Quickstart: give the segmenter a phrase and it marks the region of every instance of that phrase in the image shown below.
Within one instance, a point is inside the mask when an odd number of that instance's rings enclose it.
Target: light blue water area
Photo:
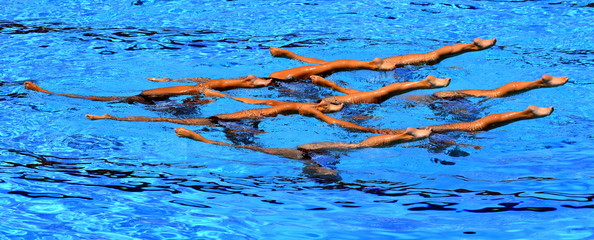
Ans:
[[[298,1],[192,1],[188,0],[46,1],[0,1],[0,120],[3,127],[0,131],[0,239],[593,239],[593,164],[592,75],[594,40],[593,3],[586,1]],[[182,97],[149,105],[91,101],[24,90],[24,81],[32,81],[52,92],[105,96],[132,96],[146,89],[187,84],[150,82],[147,77],[184,78],[188,77],[231,78],[252,74],[264,77],[276,71],[305,65],[297,61],[271,57],[268,47],[283,47],[299,54],[328,60],[343,59],[369,60],[378,57],[427,52],[445,45],[470,42],[474,38],[498,38],[497,45],[488,50],[460,55],[432,66],[411,66],[386,72],[358,71],[337,73],[327,78],[354,89],[371,90],[396,82],[418,81],[429,75],[453,79],[447,90],[495,88],[509,82],[535,80],[544,74],[571,78],[563,87],[538,89],[503,99],[472,99],[456,102],[417,103],[400,97],[378,104],[350,105],[330,116],[377,128],[405,128],[473,120],[490,114],[522,110],[531,105],[556,107],[549,117],[518,122],[486,132],[437,134],[428,139],[385,148],[372,148],[318,155],[314,160],[340,174],[341,181],[324,181],[310,176],[304,162],[244,149],[207,144],[175,136],[176,123],[87,120],[85,114],[182,118],[199,118],[258,107],[228,99],[202,98],[216,101],[203,105],[181,105]],[[290,115],[219,126],[185,126],[212,140],[260,147],[293,148],[301,144],[327,141],[358,142],[374,134],[350,131],[298,115]],[[281,83],[265,88],[231,90],[230,95],[304,102],[340,94],[305,82]],[[437,90],[420,90],[408,95],[431,94]]]

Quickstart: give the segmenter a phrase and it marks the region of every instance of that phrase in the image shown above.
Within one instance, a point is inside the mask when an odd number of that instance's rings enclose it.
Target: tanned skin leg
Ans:
[[[431,133],[431,129],[416,129],[411,127],[406,129],[405,131],[399,134],[389,135],[379,135],[370,137],[360,142],[356,143],[327,142],[317,143],[305,144],[298,146],[298,149],[309,150],[344,150],[348,149],[369,148],[385,147],[390,146],[401,143],[414,141],[422,139],[428,137]]]
[[[363,92],[361,91],[344,87],[340,86],[335,83],[320,76],[316,75],[312,75],[310,78],[315,85],[324,87],[329,88],[336,91],[348,94],[356,93]]]
[[[296,54],[288,50],[280,48],[275,47],[271,47],[269,50],[271,55],[275,57],[278,57],[291,59],[301,61],[306,63],[319,65],[327,63],[327,61],[320,59],[302,56]]]
[[[440,88],[449,85],[451,79],[449,78],[444,79],[431,76],[428,76],[427,78],[421,81],[411,82],[404,82],[394,83],[373,91],[363,92],[355,92],[347,95],[327,97],[323,100],[333,103],[344,103],[348,104],[361,103],[381,103],[394,96],[402,94],[419,89],[427,89]]]
[[[197,95],[202,93],[206,89],[221,91],[223,91],[240,88],[257,88],[267,86],[271,83],[271,79],[264,79],[258,78],[253,75],[250,75],[244,78],[230,79],[217,79],[195,85],[188,85],[168,87],[146,90],[140,93],[141,96],[147,96],[152,98],[167,97],[179,96],[184,95]]]
[[[251,150],[292,159],[303,161],[306,165],[303,170],[304,173],[310,177],[319,178],[326,180],[337,181],[341,179],[336,170],[326,168],[311,160],[311,157],[305,151],[291,148],[266,148],[254,146],[242,145],[233,145],[228,143],[210,140],[195,132],[182,127],[175,129],[177,136],[191,139],[193,140],[211,144],[225,146],[248,149]]]
[[[531,104],[527,109],[522,111],[493,114],[471,122],[465,122],[439,125],[435,125],[421,128],[418,129],[429,129],[436,133],[441,133],[453,131],[463,131],[467,132],[482,131],[486,131],[512,123],[517,121],[545,117],[549,115],[554,111],[554,107],[538,107]],[[381,129],[365,127],[358,125],[354,123],[334,118],[322,113],[312,111],[301,115],[305,115],[314,117],[329,124],[335,124],[347,129],[364,132],[389,135],[398,135],[406,132],[406,129]]]
[[[448,91],[442,91],[434,93],[433,96],[441,98],[462,97],[466,96],[499,98],[513,95],[525,92],[533,89],[542,88],[546,88],[560,86],[564,84],[568,81],[568,77],[554,77],[545,73],[540,79],[532,81],[518,82],[512,82],[504,85],[498,88],[493,89],[489,90],[470,90]]]
[[[467,52],[478,51],[490,48],[496,43],[496,39],[492,39],[486,40],[478,38],[475,38],[472,43],[462,44],[447,45],[431,52],[419,54],[411,54],[384,58],[385,62],[395,65],[397,67],[401,67],[407,65],[413,65],[436,64],[440,62],[445,59],[462,54]]]
[[[538,107],[531,104],[527,109],[522,111],[492,114],[480,119],[470,122],[447,124],[430,126],[426,127],[434,132],[439,133],[454,131],[463,131],[467,132],[482,131],[486,131],[512,123],[517,121],[544,117],[548,116],[554,111],[554,107]]]
[[[125,121],[148,122],[168,122],[186,125],[216,125],[211,119],[207,118],[194,118],[188,119],[166,118],[162,118],[158,117],[154,118],[138,116],[122,117],[118,117],[107,114],[101,115],[97,115],[87,114],[85,118],[92,120],[106,119],[120,121]]]
[[[313,112],[323,115],[323,112],[333,112],[340,111],[343,107],[342,103],[338,105],[328,103],[324,101],[317,103],[303,103],[272,101],[270,103],[271,107],[265,108],[249,109],[233,113],[221,114],[215,115],[209,118],[194,118],[184,119],[152,117],[133,116],[129,117],[118,117],[107,114],[101,115],[97,115],[87,114],[86,117],[91,120],[107,119],[121,121],[163,122],[168,122],[189,125],[214,125],[217,120],[230,121],[248,119],[260,119],[266,117],[272,117],[280,115],[300,114],[304,116],[309,116]],[[256,102],[259,100],[244,98],[244,100],[253,100]],[[260,104],[267,104],[264,99],[262,103],[258,102]]]
[[[97,101],[111,101],[122,100],[130,97],[116,96],[104,96],[106,97],[98,96],[85,96],[73,94],[66,94],[51,92],[47,90],[42,88],[33,82],[28,81],[24,82],[24,83],[25,88],[29,90],[45,93],[56,95],[64,96],[68,97],[75,98],[87,99]]]
[[[160,100],[175,96],[188,95],[196,95],[203,94],[207,96],[225,96],[225,95],[212,90],[224,91],[239,88],[257,88],[266,86],[271,83],[271,79],[263,79],[250,75],[244,78],[232,79],[217,79],[195,85],[191,85],[168,87],[146,90],[135,96],[131,96],[125,97],[121,96],[113,97],[89,96],[85,96],[73,94],[66,94],[51,92],[29,81],[24,83],[26,89],[41,92],[75,98],[79,98],[97,101],[110,101],[123,100],[129,102],[137,102],[150,104],[154,100]]]
[[[388,64],[383,60],[379,58],[375,58],[374,60],[368,62],[355,60],[343,60],[329,61],[321,65],[305,66],[284,70],[272,73],[269,77],[271,78],[292,80],[293,79],[307,79],[314,75],[326,76],[336,72],[359,70],[365,70],[386,71],[394,69],[393,64]]]
[[[165,78],[147,78],[148,80],[156,82],[178,82],[176,81],[183,82],[192,82],[205,83],[210,81],[214,79],[206,78],[199,77],[197,78],[181,78],[177,79]]]
[[[307,66],[290,69],[272,73],[269,77],[280,79],[306,79],[313,75],[319,75],[326,76],[339,71],[348,71],[365,69],[365,70],[388,71],[392,70],[397,67],[401,67],[407,65],[412,65],[435,64],[440,62],[445,59],[462,54],[467,52],[478,51],[490,48],[496,43],[496,39],[491,39],[487,40],[476,38],[472,43],[448,45],[427,53],[417,54],[412,54],[389,57],[382,59],[377,58],[370,62],[365,62],[353,60],[345,60],[327,61],[320,59],[302,56],[296,54],[288,50],[279,48],[270,48],[271,55],[277,57],[281,57],[298,60],[306,63],[317,64],[317,66]]]

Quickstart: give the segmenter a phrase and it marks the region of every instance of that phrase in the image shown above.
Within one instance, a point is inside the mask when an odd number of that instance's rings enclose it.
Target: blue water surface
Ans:
[[[594,239],[593,118],[594,3],[587,1],[527,1],[516,0],[400,1],[213,0],[38,1],[0,1],[0,118],[3,127],[0,133],[0,239]],[[365,104],[349,106],[331,116],[371,127],[386,128],[415,127],[473,120],[489,114],[523,110],[529,105],[556,107],[549,117],[513,123],[487,132],[440,134],[424,140],[390,147],[328,153],[317,160],[339,172],[341,181],[324,181],[305,174],[302,162],[254,151],[192,141],[175,135],[177,124],[86,120],[85,114],[189,118],[207,117],[256,107],[224,98],[206,105],[180,106],[182,97],[149,105],[91,101],[28,91],[22,85],[30,80],[51,91],[83,95],[132,96],[145,89],[186,84],[150,82],[147,77],[185,78],[190,77],[231,78],[249,75],[265,76],[276,71],[305,65],[297,61],[271,57],[268,47],[284,47],[299,54],[328,60],[343,59],[370,60],[374,58],[429,51],[445,45],[470,42],[474,37],[499,39],[496,46],[485,51],[463,54],[435,65],[407,67],[387,72],[358,71],[333,74],[329,79],[359,90],[372,90],[393,82],[418,81],[429,75],[453,79],[447,90],[495,88],[509,82],[535,80],[544,74],[571,78],[563,87],[540,89],[501,99],[470,99],[455,106],[467,111],[463,114],[444,113],[444,103],[423,104],[396,97],[378,105]],[[256,127],[261,134],[236,134],[220,126],[185,126],[212,140],[265,147],[294,148],[300,144],[324,141],[358,142],[374,134],[349,131],[298,114],[245,122],[245,127]],[[231,90],[227,93],[237,96],[309,102],[338,93],[305,82],[277,84],[268,88]],[[411,94],[430,94],[436,90],[421,90]],[[460,144],[436,144],[441,140]]]

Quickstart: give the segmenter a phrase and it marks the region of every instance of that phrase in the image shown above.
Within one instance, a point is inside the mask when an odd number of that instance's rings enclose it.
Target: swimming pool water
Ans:
[[[594,205],[593,179],[592,88],[593,45],[592,3],[585,1],[339,1],[192,1],[188,0],[46,1],[0,1],[0,92],[2,129],[0,133],[0,239],[589,239],[594,237],[591,213]],[[24,90],[22,82],[30,80],[49,90],[85,95],[128,96],[145,89],[182,84],[149,82],[146,77],[194,77],[229,78],[253,74],[264,77],[275,71],[304,65],[300,62],[270,57],[268,47],[284,47],[303,55],[328,59],[361,59],[430,51],[444,45],[471,41],[475,37],[499,39],[497,45],[489,50],[461,55],[432,66],[409,67],[388,72],[355,71],[335,74],[328,78],[356,89],[369,90],[397,81],[417,81],[428,75],[453,78],[448,90],[494,88],[512,81],[536,80],[543,74],[571,77],[563,87],[535,90],[504,99],[473,99],[461,106],[470,111],[467,115],[440,114],[440,108],[395,98],[378,105],[353,105],[331,116],[378,128],[398,128],[464,121],[494,113],[524,110],[528,105],[555,106],[555,113],[545,118],[518,122],[488,132],[446,134],[431,138],[482,146],[481,150],[457,145],[437,145],[427,140],[383,148],[336,152],[319,160],[338,169],[342,180],[333,182],[312,179],[303,174],[304,163],[252,151],[195,142],[175,136],[176,124],[86,120],[85,114],[192,118],[253,108],[224,98],[207,105],[178,107],[180,98],[150,106],[115,102],[92,102]],[[187,127],[213,140],[262,146],[292,148],[300,144],[322,141],[360,141],[372,134],[352,132],[299,116],[281,116],[258,121],[258,128],[265,134],[229,135],[220,127]],[[337,93],[302,83],[285,83],[269,88],[232,90],[231,95],[299,101],[312,101]],[[410,94],[429,94],[433,90],[422,90]]]

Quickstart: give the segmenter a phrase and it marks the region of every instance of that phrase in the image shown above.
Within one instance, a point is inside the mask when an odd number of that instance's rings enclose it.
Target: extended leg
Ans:
[[[335,83],[320,76],[314,75],[313,74],[310,78],[314,84],[315,84],[319,86],[326,87],[334,90],[340,92],[348,94],[362,92],[362,91],[357,90],[339,86]]]
[[[568,81],[568,77],[555,77],[545,74],[539,79],[534,81],[516,82],[509,83],[502,86],[498,88],[489,90],[470,90],[448,91],[442,91],[434,93],[433,96],[443,98],[459,97],[470,96],[481,97],[479,96],[497,98],[510,96],[528,91],[534,89],[538,88],[553,87],[560,86],[564,84]]]
[[[175,129],[176,134],[180,137],[188,138],[193,140],[216,145],[227,146],[239,148],[249,149],[255,151],[263,152],[268,154],[277,155],[292,159],[301,160],[306,160],[310,158],[305,152],[295,149],[287,148],[266,148],[254,146],[240,145],[233,145],[228,143],[216,141],[209,140],[205,138],[201,135],[195,132],[182,127]]]
[[[427,78],[421,81],[411,82],[404,82],[394,83],[374,91],[362,92],[357,92],[345,95],[325,98],[328,102],[335,103],[346,103],[350,104],[359,103],[381,103],[396,95],[402,94],[417,89],[428,89],[444,87],[448,85],[451,79],[449,78],[444,79],[428,76]]]
[[[184,82],[194,82],[203,83],[211,81],[213,79],[207,78],[199,77],[197,78],[181,78],[177,79],[165,78],[147,78],[148,80],[158,82],[177,82],[175,81]]]
[[[34,83],[27,80],[24,84],[26,89],[50,94],[64,96],[74,98],[87,99],[97,101],[109,101],[124,100],[129,98],[133,98],[133,96],[131,97],[115,96],[85,96],[73,94],[66,94],[51,92],[42,88]]]
[[[280,71],[272,73],[269,77],[279,79],[307,79],[313,75],[317,75],[326,76],[336,72],[358,70],[368,70],[385,71],[394,69],[394,64],[388,64],[383,60],[379,58],[375,58],[374,60],[369,62],[354,60],[342,60],[330,61],[320,65],[310,66],[304,66]]]
[[[211,119],[207,118],[196,118],[188,119],[166,118],[162,118],[158,117],[154,118],[138,116],[122,117],[118,117],[107,114],[101,115],[97,115],[87,114],[86,117],[91,120],[107,119],[121,121],[125,121],[148,122],[168,122],[187,125],[213,125],[215,124]]]
[[[435,64],[440,62],[445,59],[467,52],[483,50],[491,47],[496,43],[496,39],[491,39],[487,40],[476,38],[472,43],[464,44],[460,44],[448,45],[440,48],[431,52],[420,54],[411,54],[384,58],[385,62],[393,64],[399,67],[407,65],[412,65]]]
[[[483,118],[470,122],[465,122],[439,125],[435,125],[421,128],[418,129],[429,129],[433,132],[440,133],[454,131],[464,131],[468,132],[481,131],[485,131],[506,125],[517,121],[544,117],[550,115],[554,109],[553,107],[539,107],[531,105],[525,110],[516,112],[501,113],[489,115]],[[311,116],[330,124],[335,124],[350,130],[388,135],[399,135],[407,132],[407,129],[383,129],[364,127],[351,122],[340,120],[316,111],[302,111],[300,113],[305,116]],[[358,145],[349,145],[353,147]]]
[[[350,149],[378,147],[384,147],[394,145],[400,143],[414,141],[422,139],[428,137],[431,133],[431,129],[423,129],[407,128],[404,133],[393,135],[379,135],[370,137],[358,143],[325,142],[317,143],[305,144],[298,146],[298,149],[311,150],[327,150]]]
[[[538,107],[531,104],[526,110],[515,112],[492,114],[480,119],[471,122],[467,122],[447,124],[430,126],[426,128],[438,133],[454,131],[464,131],[468,132],[481,131],[485,131],[509,124],[517,121],[544,117],[550,115],[554,109],[553,107]]]
[[[300,61],[311,64],[317,64],[317,65],[321,64],[325,64],[327,61],[320,59],[302,56],[296,54],[288,50],[280,48],[275,47],[271,47],[269,50],[271,55],[275,57],[279,57],[291,59]]]
[[[310,177],[319,178],[326,180],[336,181],[341,179],[336,170],[326,168],[311,160],[311,156],[306,151],[289,148],[268,148],[245,145],[233,145],[228,143],[210,140],[193,131],[183,128],[178,128],[174,130],[179,137],[189,138],[193,140],[211,144],[225,146],[248,149],[251,150],[292,159],[304,161],[306,165],[302,172]]]

